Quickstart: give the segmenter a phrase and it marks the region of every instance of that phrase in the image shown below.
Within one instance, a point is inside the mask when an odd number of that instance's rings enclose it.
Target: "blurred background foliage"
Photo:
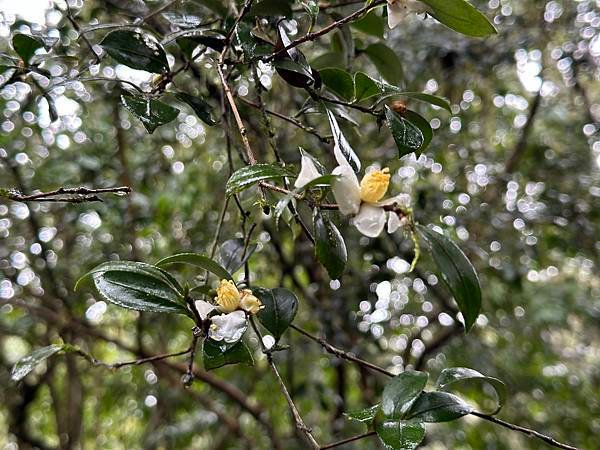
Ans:
[[[587,449],[597,448],[600,431],[600,200],[600,82],[600,10],[593,0],[493,0],[472,2],[499,28],[498,36],[473,40],[448,30],[435,21],[413,15],[384,38],[402,62],[401,88],[428,92],[450,99],[453,114],[411,101],[407,104],[428,118],[436,133],[428,150],[417,159],[413,154],[398,160],[394,140],[370,116],[349,111],[358,126],[341,124],[365,165],[389,166],[393,174],[390,192],[410,194],[417,221],[448,229],[478,269],[484,293],[483,313],[467,337],[456,319],[456,309],[425,255],[414,273],[407,273],[412,254],[412,241],[400,234],[368,240],[334,214],[349,249],[349,268],[340,281],[331,281],[315,260],[312,246],[291,222],[279,226],[254,205],[256,190],[247,191],[241,198],[252,214],[245,224],[259,223],[254,236],[260,247],[250,261],[253,284],[291,288],[301,299],[296,322],[339,347],[396,372],[410,367],[429,372],[433,380],[444,367],[465,366],[506,381],[511,396],[500,417]],[[9,381],[9,369],[18,358],[65,335],[102,361],[115,361],[187,348],[192,323],[187,318],[126,311],[102,302],[88,287],[73,293],[74,282],[89,269],[108,259],[132,259],[149,262],[180,251],[207,252],[211,250],[230,172],[224,126],[206,127],[185,105],[166,97],[182,110],[176,121],[161,127],[152,135],[118,102],[122,89],[111,81],[75,83],[51,91],[60,119],[50,120],[47,103],[28,78],[0,90],[0,187],[31,191],[83,185],[102,187],[129,185],[135,190],[129,197],[107,196],[104,202],[73,205],[0,202],[0,444],[5,448],[273,448],[273,435],[283,448],[303,448],[255,339],[256,367],[228,366],[207,375],[233,385],[255,410],[254,415],[213,384],[199,379],[187,390],[179,382],[186,358],[110,371],[72,355],[54,358],[18,385]],[[345,420],[342,412],[375,404],[385,380],[323,353],[320,347],[289,330],[283,340],[291,349],[276,354],[282,375],[319,442],[327,442],[363,432],[362,425]],[[39,33],[58,39],[53,52],[88,62],[90,53],[68,21],[62,2],[19,10],[11,1],[0,3],[1,52],[11,53],[9,35],[16,30]],[[424,449],[542,449],[544,444],[469,416],[456,423],[430,426]],[[351,72],[378,73],[363,49],[381,40],[352,26],[352,41],[336,33],[301,47],[310,62],[331,52]],[[75,1],[70,4],[82,29],[106,23],[124,23],[158,8],[162,1]],[[333,169],[330,145],[272,116],[275,146],[285,162],[298,164],[300,145]],[[293,117],[307,98],[305,91],[289,86],[265,64],[259,66],[267,108]],[[175,85],[208,100],[217,118],[222,112],[215,69],[207,56],[176,78]],[[180,18],[209,22],[215,16],[205,1],[179,1],[144,25],[160,35],[177,30]],[[259,111],[238,102],[260,161],[274,161]],[[126,69],[108,58],[92,67],[91,76],[118,77],[149,87],[153,75]],[[239,211],[230,201],[219,240],[241,237]],[[256,102],[255,84],[248,72],[231,80],[237,96]],[[297,118],[326,136],[329,132],[323,115],[300,113]],[[67,76],[73,62],[64,58],[43,63],[54,77]],[[238,134],[233,132],[233,168],[240,167]],[[376,448],[375,439],[359,441],[346,448]],[[106,31],[100,29],[85,34],[92,43],[99,43]],[[296,26],[306,31],[308,19],[299,13]],[[357,7],[351,5],[335,11],[348,14]],[[299,204],[300,214],[310,218],[310,210]],[[331,19],[321,14],[317,28]],[[177,47],[167,47],[177,58]]]

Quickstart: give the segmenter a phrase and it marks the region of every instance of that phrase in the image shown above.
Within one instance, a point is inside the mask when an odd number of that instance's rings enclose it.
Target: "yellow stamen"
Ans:
[[[363,178],[360,184],[360,196],[362,201],[369,203],[375,203],[381,200],[388,190],[390,179],[389,168],[385,168],[382,170],[376,170],[369,173]]]
[[[226,280],[222,279],[217,290],[217,297],[214,298],[218,306],[218,309],[223,312],[228,313],[232,312],[238,309],[240,305],[240,294],[237,288],[234,283],[230,280]]]
[[[241,300],[240,304],[241,308],[250,314],[255,314],[259,312],[259,310],[263,308],[262,302],[254,295],[250,289],[245,289],[241,291]]]

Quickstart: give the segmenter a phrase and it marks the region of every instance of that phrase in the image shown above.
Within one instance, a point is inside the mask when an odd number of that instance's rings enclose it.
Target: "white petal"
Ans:
[[[319,172],[311,158],[307,156],[302,156],[301,161],[301,169],[297,179],[295,180],[294,186],[296,189],[304,187],[308,183],[321,176],[320,172]]]
[[[405,5],[404,5],[399,2],[387,5],[388,15],[388,25],[390,29],[395,28],[404,18],[407,14],[407,10]]]
[[[208,317],[209,313],[213,311],[215,308],[215,306],[208,302],[202,300],[198,300],[196,301],[195,302],[195,307],[199,314],[202,320],[204,320]]]
[[[385,227],[386,221],[386,211],[382,208],[368,204],[363,204],[358,214],[353,220],[354,226],[365,236],[373,238],[379,236]]]
[[[227,343],[234,343],[240,340],[247,327],[247,321],[244,311],[234,311],[233,313],[219,315],[211,317],[212,324],[209,330],[209,337],[216,341],[223,341]]]
[[[353,215],[359,212],[361,202],[360,195],[360,186],[356,175],[351,167],[347,164],[336,167],[332,173],[334,175],[338,175],[338,178],[334,179],[332,183],[332,190],[340,211],[343,215]]]
[[[389,215],[387,226],[387,230],[388,234],[392,234],[399,229],[402,225],[402,224],[397,214],[393,212],[390,212]]]

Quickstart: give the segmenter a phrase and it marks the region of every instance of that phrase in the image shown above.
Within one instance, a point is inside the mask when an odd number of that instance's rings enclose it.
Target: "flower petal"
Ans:
[[[339,176],[332,183],[332,191],[339,207],[339,211],[345,215],[353,215],[359,212],[361,202],[360,195],[360,186],[357,177],[353,170],[349,165],[346,164],[336,167],[331,174]]]
[[[390,211],[387,224],[387,232],[388,234],[392,234],[398,230],[402,225],[402,223],[400,219],[396,213]]]
[[[202,320],[205,320],[211,312],[215,309],[214,305],[208,302],[202,300],[198,300],[194,303],[196,309],[200,316]]]
[[[301,169],[297,179],[295,180],[294,186],[296,189],[301,188],[321,175],[310,157],[303,155],[301,159]]]
[[[233,313],[219,315],[211,317],[212,324],[209,329],[209,337],[216,341],[223,341],[227,343],[234,343],[240,340],[247,327],[247,323],[246,316],[244,311],[234,311]]]
[[[386,223],[386,211],[382,208],[368,204],[363,204],[360,208],[359,212],[353,220],[354,226],[364,235],[368,237],[374,238],[380,235],[384,228]]]
[[[404,18],[407,14],[407,10],[405,5],[403,5],[399,2],[395,2],[387,5],[388,15],[388,25],[390,29],[395,28]]]

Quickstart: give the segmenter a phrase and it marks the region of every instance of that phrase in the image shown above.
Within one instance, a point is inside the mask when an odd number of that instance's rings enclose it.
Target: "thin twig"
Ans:
[[[326,445],[321,447],[320,450],[325,450],[334,448],[353,442],[372,436],[377,435],[376,431],[370,431],[359,435],[355,436],[336,442],[329,444]]]
[[[78,348],[74,349],[73,351],[84,358],[93,365],[104,367],[111,369],[118,369],[122,367],[136,365],[141,365],[147,363],[159,361],[187,354],[193,351],[191,347],[185,350],[173,353],[154,355],[149,357],[141,358],[133,360],[114,363],[107,363],[94,358],[93,356]]]
[[[127,186],[107,188],[88,188],[83,186],[75,188],[67,188],[61,187],[52,191],[38,193],[34,194],[26,195],[17,190],[11,189],[0,189],[0,196],[12,200],[22,202],[55,202],[78,203],[103,201],[98,195],[111,193],[109,194],[125,195],[131,193],[131,188]]]

